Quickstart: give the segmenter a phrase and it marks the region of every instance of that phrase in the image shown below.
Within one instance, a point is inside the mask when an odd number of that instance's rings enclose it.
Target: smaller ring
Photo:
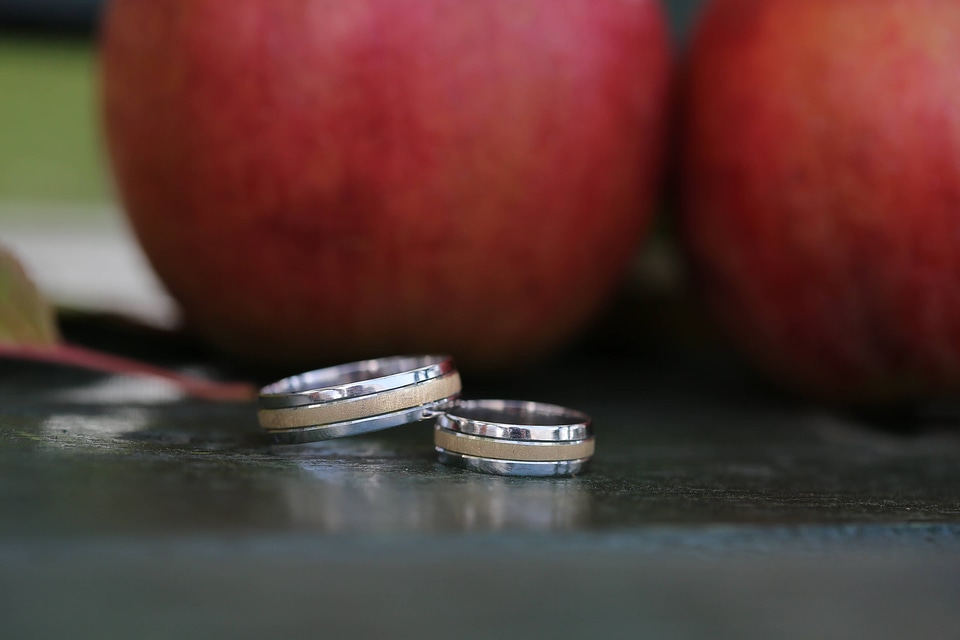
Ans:
[[[447,451],[441,447],[436,447],[439,462],[446,465],[483,473],[506,476],[551,477],[577,475],[585,469],[590,459],[586,458],[573,460],[538,462],[521,462],[486,458]]]
[[[314,370],[285,378],[264,387],[259,392],[258,404],[261,409],[282,409],[333,402],[382,392],[420,383],[443,376],[455,370],[453,359],[445,355],[422,355],[418,356],[397,356],[365,360]]]
[[[474,436],[448,430],[436,425],[434,433],[434,445],[447,451],[479,457],[520,462],[551,462],[592,457],[595,450],[595,438],[562,442],[523,441]]]
[[[596,450],[591,418],[582,412],[552,404],[506,400],[473,400],[463,402],[437,415],[434,431],[434,445],[441,463],[484,473],[513,476],[560,476],[576,474],[583,470]]]
[[[437,427],[469,435],[517,441],[562,442],[585,440],[593,435],[591,418],[585,413],[557,405],[537,402],[506,400],[470,400],[460,402],[458,406],[438,416]]]

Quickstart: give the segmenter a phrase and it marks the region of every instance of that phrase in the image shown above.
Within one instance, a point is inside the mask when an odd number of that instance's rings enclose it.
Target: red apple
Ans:
[[[403,352],[446,351],[470,366],[502,367],[543,354],[567,340],[595,314],[621,278],[649,219],[658,181],[668,88],[669,50],[662,10],[654,0],[117,0],[109,7],[102,36],[103,92],[107,137],[119,190],[134,230],[157,272],[181,306],[190,326],[229,352],[259,360],[313,363]]]
[[[726,328],[762,366],[799,388],[840,401],[863,402],[914,398],[960,392],[960,3],[952,0],[716,0],[703,15],[692,44],[684,91],[683,228],[703,294]]]

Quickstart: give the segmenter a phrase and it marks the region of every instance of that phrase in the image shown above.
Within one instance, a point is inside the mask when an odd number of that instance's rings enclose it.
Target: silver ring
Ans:
[[[551,404],[503,400],[475,400],[462,402],[438,415],[434,432],[434,444],[441,463],[477,471],[502,475],[543,476],[571,475],[583,470],[596,449],[591,420],[585,413]]]
[[[457,398],[442,401],[401,411],[344,422],[297,429],[266,431],[271,443],[281,445],[307,444],[336,438],[359,435],[400,426],[433,418],[437,412],[456,405]]]
[[[591,420],[585,413],[557,405],[536,402],[507,400],[473,400],[460,402],[458,406],[437,417],[437,425],[445,429],[471,435],[505,439],[551,442],[561,442],[586,439],[593,435]]]
[[[592,457],[596,443],[593,438],[564,442],[547,442],[511,440],[467,435],[436,426],[434,436],[435,446],[454,452],[473,456],[521,462],[537,462],[567,460]]]
[[[335,401],[377,393],[415,384],[443,376],[455,370],[453,359],[445,355],[423,355],[419,356],[397,356],[360,361],[319,369],[288,377],[263,387],[259,393],[258,404],[261,409],[274,409],[296,407]]]
[[[461,390],[461,381],[451,359],[445,356],[403,356],[357,362],[313,371],[281,380],[262,388],[258,416],[259,424],[276,444],[296,444],[360,434],[392,427],[433,417],[439,411],[453,408]],[[321,382],[329,386],[306,388]]]

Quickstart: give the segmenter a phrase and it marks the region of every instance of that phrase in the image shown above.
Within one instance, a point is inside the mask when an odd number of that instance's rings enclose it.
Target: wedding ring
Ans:
[[[258,416],[260,424],[275,444],[298,444],[376,431],[433,417],[434,413],[453,407],[460,395],[461,381],[451,358],[444,356],[403,356],[362,361],[317,370],[289,377],[264,387],[260,392]]]
[[[440,411],[455,405],[455,399],[396,412],[343,422],[296,429],[266,431],[268,437],[273,444],[291,445],[308,443],[361,434],[400,426],[432,418]]]
[[[594,453],[595,445],[590,417],[581,412],[551,404],[503,400],[463,401],[437,415],[433,440],[441,463],[478,471],[503,475],[553,476],[580,473]]]
[[[259,393],[259,405],[261,409],[289,408],[347,399],[395,389],[431,380],[455,371],[454,361],[450,356],[423,355],[419,356],[397,356],[359,361],[320,369],[285,378],[262,388]]]

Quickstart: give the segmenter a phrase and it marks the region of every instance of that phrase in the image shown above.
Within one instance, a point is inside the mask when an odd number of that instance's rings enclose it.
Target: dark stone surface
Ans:
[[[944,417],[897,430],[880,429],[771,395],[732,362],[668,354],[636,353],[615,358],[572,356],[512,379],[464,380],[472,397],[491,395],[561,402],[592,413],[599,449],[590,472],[571,479],[505,479],[445,468],[434,462],[429,425],[421,425],[303,448],[268,448],[257,429],[253,406],[186,401],[165,385],[34,364],[6,362],[0,365],[0,603],[6,637],[221,637],[345,635],[349,631],[378,637],[404,635],[710,638],[951,636],[960,620],[960,431]]]

